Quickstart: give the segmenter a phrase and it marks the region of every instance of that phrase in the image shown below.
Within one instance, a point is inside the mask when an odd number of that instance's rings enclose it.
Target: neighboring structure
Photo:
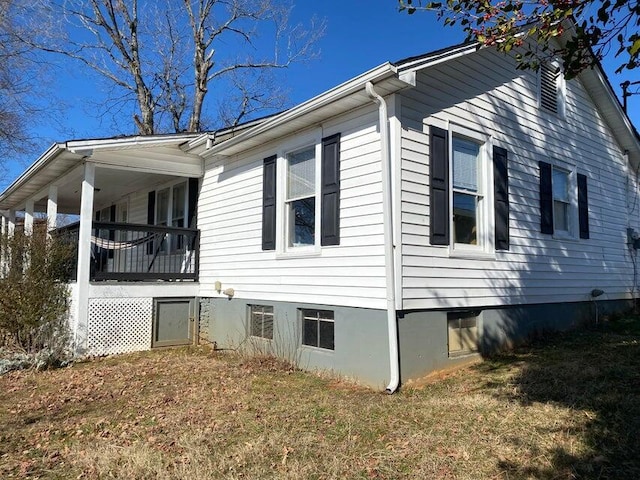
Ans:
[[[602,311],[626,307],[634,297],[637,280],[633,232],[640,229],[640,202],[636,172],[640,165],[640,141],[601,70],[586,70],[578,79],[566,83],[555,64],[544,65],[539,73],[516,70],[513,58],[469,43],[376,68],[283,113],[211,134],[78,141],[55,145],[0,196],[0,208],[7,210],[2,227],[12,228],[16,210],[26,210],[26,224],[39,209],[55,220],[57,210],[81,215],[78,229],[66,229],[78,238],[78,265],[72,305],[78,352],[100,354],[192,341],[197,307],[204,304],[209,340],[224,348],[246,348],[287,357],[305,368],[329,370],[372,386],[394,390],[399,383],[456,364],[544,330],[566,328],[594,316],[594,301]]]

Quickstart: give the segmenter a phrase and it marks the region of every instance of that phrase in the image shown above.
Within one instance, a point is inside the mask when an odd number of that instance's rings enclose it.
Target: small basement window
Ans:
[[[471,353],[478,351],[478,334],[477,321],[478,311],[462,311],[460,312],[451,312],[447,313],[448,332],[448,351],[449,357],[453,357]]]
[[[322,310],[309,310],[301,309],[302,325],[302,344],[305,345],[330,350],[334,350],[334,312]]]
[[[273,339],[274,315],[274,311],[273,306],[257,305],[250,305],[250,334],[255,337],[260,337],[268,339]]]

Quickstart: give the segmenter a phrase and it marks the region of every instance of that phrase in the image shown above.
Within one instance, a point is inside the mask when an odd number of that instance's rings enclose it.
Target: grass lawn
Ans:
[[[406,387],[392,397],[338,381],[296,371],[270,359],[249,359],[199,348],[164,350],[97,360],[54,371],[13,373],[0,377],[0,478],[120,478],[125,479],[312,478],[454,478],[467,479],[510,478],[640,478],[640,320],[622,320],[595,330],[559,335],[546,342],[460,370],[417,388]]]

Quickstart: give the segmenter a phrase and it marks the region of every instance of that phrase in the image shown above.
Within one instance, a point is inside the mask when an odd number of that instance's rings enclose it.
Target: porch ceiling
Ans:
[[[94,208],[99,209],[116,203],[124,197],[134,192],[155,186],[176,177],[169,175],[154,174],[138,171],[129,171],[97,167],[95,177]],[[58,211],[63,214],[79,214],[81,199],[81,187],[83,176],[83,168],[77,168],[71,170],[68,174],[58,180]],[[47,204],[47,196],[35,202],[35,211],[46,212]]]
[[[186,153],[180,149],[180,145],[196,136],[195,134],[181,134],[173,136],[136,137],[96,140],[85,140],[54,144],[30,167],[0,195],[0,210],[22,210],[28,200],[34,199],[36,211],[45,211],[50,186],[58,186],[58,211],[62,213],[78,213],[80,201],[80,188],[83,176],[83,166],[85,161],[94,162],[97,168],[95,205],[99,206],[103,202],[121,197],[138,189],[157,184],[173,177],[200,177],[203,173],[203,161],[199,156]]]

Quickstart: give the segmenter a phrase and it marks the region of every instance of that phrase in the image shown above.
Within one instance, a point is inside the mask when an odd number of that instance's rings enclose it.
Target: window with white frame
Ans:
[[[156,211],[155,215],[156,225],[178,227],[184,227],[185,223],[187,208],[187,183],[185,181],[163,188],[157,191],[156,196]],[[179,236],[169,236],[163,240],[159,248],[159,252],[175,251],[183,248],[183,240],[181,235]]]
[[[302,309],[300,312],[302,319],[302,344],[305,345],[330,350],[334,350],[334,311],[312,310]]]
[[[552,171],[553,212],[554,231],[567,234],[571,234],[571,204],[570,189],[571,179],[570,172],[560,168],[553,166]]]
[[[454,246],[474,246],[483,247],[483,238],[487,229],[484,202],[486,187],[483,172],[483,146],[477,142],[461,136],[454,135],[452,139],[451,172],[453,218],[452,219],[452,241]]]
[[[286,196],[285,200],[286,208],[286,235],[288,248],[303,247],[315,246],[316,220],[316,160],[315,145],[286,154]]]
[[[274,311],[273,306],[259,305],[250,305],[249,309],[250,321],[250,332],[251,336],[264,338],[267,339],[273,339],[274,319]]]
[[[564,161],[556,160],[549,162],[540,160],[539,164],[540,180],[540,231],[544,234],[551,234],[561,238],[582,239],[589,239],[589,222],[587,178],[584,174],[578,174],[576,166]]]

